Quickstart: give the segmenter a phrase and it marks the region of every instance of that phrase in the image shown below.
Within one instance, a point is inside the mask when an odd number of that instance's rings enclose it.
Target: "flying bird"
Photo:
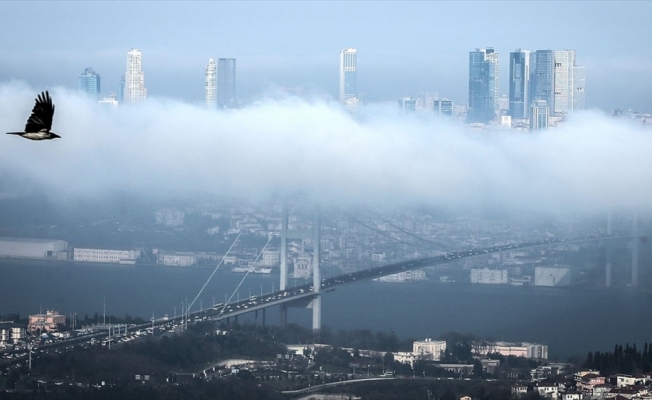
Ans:
[[[31,115],[27,121],[24,132],[7,132],[7,134],[23,136],[21,137],[32,140],[47,140],[56,138],[60,138],[60,136],[50,131],[54,114],[55,108],[47,90],[38,95],[36,102]]]

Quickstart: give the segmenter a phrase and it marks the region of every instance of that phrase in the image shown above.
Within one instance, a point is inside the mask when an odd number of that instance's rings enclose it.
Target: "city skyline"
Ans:
[[[459,104],[467,102],[467,52],[474,48],[490,46],[505,55],[517,48],[542,49],[573,49],[578,53],[577,64],[586,67],[591,94],[585,108],[651,110],[652,102],[647,95],[652,88],[646,73],[652,62],[650,56],[639,50],[646,45],[645,35],[630,34],[649,30],[643,17],[652,5],[638,2],[599,2],[595,8],[584,2],[565,2],[562,14],[557,2],[479,3],[470,8],[458,3],[391,2],[350,4],[343,18],[338,3],[324,2],[303,4],[230,2],[185,4],[172,2],[159,7],[142,3],[133,4],[127,16],[119,3],[32,3],[6,2],[0,5],[0,22],[10,30],[17,31],[17,25],[28,15],[37,23],[57,18],[62,23],[54,27],[46,40],[27,42],[24,37],[1,37],[0,81],[18,79],[40,87],[73,86],[78,72],[90,65],[101,74],[105,91],[118,93],[117,85],[124,70],[122,58],[125,50],[135,46],[146,53],[147,86],[151,95],[199,103],[204,99],[203,76],[195,72],[204,68],[209,56],[222,54],[238,59],[238,99],[246,102],[254,101],[271,86],[295,88],[300,87],[338,99],[337,52],[349,45],[359,49],[357,92],[364,93],[365,101],[391,101],[422,92],[438,92]],[[206,26],[218,26],[216,34],[235,33],[236,39],[215,44],[206,33]],[[126,30],[118,32],[96,29],[119,17],[125,19]],[[28,62],[39,51],[49,62],[47,70]],[[506,83],[509,78],[509,68],[504,55],[499,80]],[[98,16],[92,22],[74,17],[81,13]],[[530,15],[535,9],[540,18],[524,19],[514,15]],[[447,40],[432,40],[439,32],[446,32]],[[137,16],[156,15],[157,24]],[[493,20],[492,29],[480,29],[486,20]],[[508,86],[502,84],[500,96],[508,94]],[[73,32],[89,32],[81,37]],[[628,22],[614,25],[614,20]]]

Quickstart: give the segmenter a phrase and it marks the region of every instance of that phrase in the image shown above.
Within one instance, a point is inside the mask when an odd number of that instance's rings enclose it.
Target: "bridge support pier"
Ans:
[[[607,241],[606,248],[606,266],[605,287],[611,287],[612,252],[612,248],[611,241]],[[607,235],[612,235],[612,215],[610,211],[607,220]]]
[[[266,314],[265,313],[266,309],[264,307],[262,310],[262,326],[264,329],[265,325],[265,318]]]
[[[284,303],[280,305],[280,319],[279,323],[281,327],[281,328],[285,328],[287,324],[287,305]]]
[[[638,220],[638,216],[636,212],[634,212],[633,217],[633,234],[634,240],[632,244],[632,274],[631,287],[638,287],[638,268],[639,246],[639,239]]]

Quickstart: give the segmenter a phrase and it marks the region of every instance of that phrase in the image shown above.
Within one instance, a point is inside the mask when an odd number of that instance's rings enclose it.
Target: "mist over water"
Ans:
[[[227,194],[248,198],[303,191],[325,202],[352,202],[385,201],[456,208],[463,211],[485,208],[512,210],[563,210],[602,211],[612,209],[649,208],[652,198],[651,158],[652,136],[645,128],[592,111],[575,114],[563,127],[537,133],[499,129],[474,131],[457,122],[428,115],[403,115],[391,104],[371,105],[350,116],[337,104],[316,96],[313,100],[274,94],[250,106],[236,110],[214,110],[169,99],[152,98],[142,105],[103,110],[93,101],[67,89],[53,88],[51,92],[56,108],[53,130],[64,138],[36,144],[16,137],[3,137],[4,145],[0,147],[0,166],[4,192],[20,192],[33,187],[65,201],[75,197],[100,197],[118,189],[145,196],[187,193]],[[0,83],[0,131],[22,130],[38,91],[19,82]]]

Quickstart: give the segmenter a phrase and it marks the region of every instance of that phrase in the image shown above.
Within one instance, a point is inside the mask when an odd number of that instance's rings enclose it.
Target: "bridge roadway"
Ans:
[[[517,244],[501,245],[484,248],[475,248],[447,253],[442,255],[409,260],[401,262],[363,270],[356,272],[323,279],[321,284],[320,293],[332,291],[338,286],[359,281],[369,280],[405,271],[413,270],[435,265],[449,263],[460,259],[476,257],[494,253],[518,250],[528,248],[574,243],[604,240],[632,240],[631,236],[597,235],[563,239],[548,239]],[[238,302],[230,303],[225,306],[221,304],[216,307],[190,313],[190,317],[194,319],[206,316],[213,320],[219,321],[286,303],[302,303],[306,305],[319,293],[315,293],[312,283],[300,286],[289,288],[260,296],[255,296]]]

